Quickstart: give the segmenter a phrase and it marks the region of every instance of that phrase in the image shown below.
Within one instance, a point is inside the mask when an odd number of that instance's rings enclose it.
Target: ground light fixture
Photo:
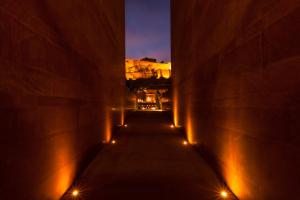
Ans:
[[[73,191],[71,193],[72,197],[76,197],[75,198],[79,196],[79,190],[77,189],[73,189]]]
[[[221,190],[220,193],[219,193],[221,198],[223,199],[227,199],[228,197],[228,192],[224,190]]]
[[[172,128],[172,129],[176,127],[172,124],[171,126],[170,124],[170,128]]]
[[[124,127],[127,128],[129,126],[126,124],[124,124]]]
[[[187,146],[189,144],[188,141],[184,140],[183,143],[184,146]]]
[[[116,144],[116,140],[112,140],[111,143],[112,144]]]

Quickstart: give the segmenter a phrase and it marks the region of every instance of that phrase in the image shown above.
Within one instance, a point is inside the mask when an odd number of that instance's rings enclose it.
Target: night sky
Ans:
[[[157,58],[160,61],[170,61],[170,0],[125,0],[126,4],[126,57],[139,59],[145,57]]]

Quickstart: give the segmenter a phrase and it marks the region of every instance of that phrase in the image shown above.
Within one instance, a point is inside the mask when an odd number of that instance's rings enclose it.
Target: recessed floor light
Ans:
[[[220,196],[224,199],[226,199],[228,197],[228,193],[224,190],[223,189],[220,193]]]
[[[77,197],[79,194],[79,190],[78,189],[74,189],[72,192],[72,196],[75,197]]]

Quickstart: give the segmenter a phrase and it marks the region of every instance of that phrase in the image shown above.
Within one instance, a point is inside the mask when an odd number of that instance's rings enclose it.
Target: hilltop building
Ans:
[[[158,79],[162,78],[169,79],[171,76],[171,62],[167,63],[158,63],[155,59],[149,58],[145,58],[140,60],[128,59],[125,60],[126,74],[126,79],[129,80],[145,79],[154,78]]]

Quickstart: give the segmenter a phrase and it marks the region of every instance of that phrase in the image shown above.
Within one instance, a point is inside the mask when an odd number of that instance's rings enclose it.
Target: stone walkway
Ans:
[[[160,112],[136,112],[131,115],[127,121],[128,127],[122,129],[115,139],[116,143],[105,146],[80,179],[78,183],[79,192],[78,199],[93,200],[191,200],[208,200],[219,199],[219,189],[221,185],[213,172],[207,165],[203,159],[198,155],[190,145],[183,145],[184,138],[177,129],[170,128],[171,123],[166,113]]]

